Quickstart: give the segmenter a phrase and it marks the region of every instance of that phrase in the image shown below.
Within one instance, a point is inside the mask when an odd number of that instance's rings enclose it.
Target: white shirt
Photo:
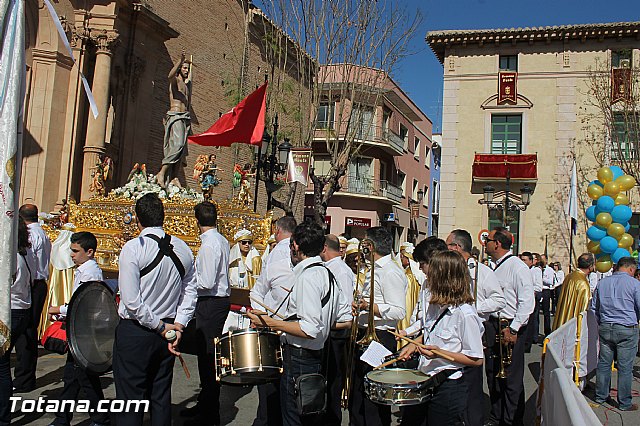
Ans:
[[[554,282],[554,278],[555,276],[553,268],[547,265],[544,269],[542,274],[543,288],[548,289],[549,289],[553,288]]]
[[[29,229],[29,240],[31,243],[33,252],[36,260],[37,268],[34,279],[48,280],[49,276],[49,265],[51,250],[51,242],[42,228],[39,223],[31,223],[27,225]]]
[[[101,269],[93,258],[85,262],[81,265],[79,265],[75,271],[73,284],[72,295],[78,289],[81,284],[86,282],[93,281],[103,281],[103,274]],[[67,304],[60,306],[60,315],[67,315]]]
[[[343,293],[347,299],[352,299],[355,283],[355,275],[349,266],[338,256],[325,262],[325,266],[333,273]]]
[[[37,267],[35,257],[31,248],[27,248],[27,252],[24,256],[18,253],[17,252],[16,274],[15,279],[10,288],[10,309],[29,309],[31,306],[31,281],[36,278],[34,276]]]
[[[510,325],[510,327],[517,331],[523,326],[527,324],[529,316],[533,311],[535,306],[534,287],[532,273],[524,262],[515,255],[505,259],[513,253],[509,250],[505,255],[498,260],[495,272],[503,290],[506,301],[506,306],[500,313],[502,318],[513,319]],[[541,277],[541,272],[538,268],[538,272]]]
[[[290,291],[293,285],[294,279],[293,267],[291,263],[290,246],[290,239],[287,238],[280,241],[269,254],[266,260],[262,271],[254,286],[250,292],[250,296],[283,315],[288,316],[286,310],[286,306],[279,307]],[[252,309],[265,310],[260,305],[251,300]]]
[[[375,261],[374,280],[374,303],[378,305],[381,317],[375,317],[375,328],[380,330],[395,329],[397,322],[405,317],[406,311],[406,294],[408,282],[405,272],[392,258],[390,254]],[[370,300],[370,271],[368,271],[365,278],[362,295],[367,302]],[[366,327],[368,323],[368,312],[364,311],[360,313],[358,320],[359,326]]]
[[[197,285],[197,292],[198,296],[211,296],[222,297],[229,296],[230,292],[228,274],[228,269],[230,248],[227,239],[218,232],[217,229],[211,229],[200,235],[201,245],[196,258],[195,265],[195,270]]]
[[[315,256],[303,260],[293,268],[295,282],[290,296],[287,302],[288,307],[287,311],[296,314],[302,331],[311,338],[305,338],[283,334],[284,341],[294,346],[314,350],[322,349],[333,325],[337,322],[351,321],[350,304],[342,292],[339,285],[335,285],[329,301],[323,308],[320,301],[329,293],[329,276],[326,268],[319,266],[311,267],[305,270],[306,267],[314,263],[323,263],[319,256]]]
[[[473,257],[470,257],[467,262],[473,282],[476,277],[476,265],[478,265],[477,275],[478,281],[477,299],[475,307],[479,316],[485,320],[489,318],[489,314],[499,311],[505,307],[506,303],[500,283],[493,270],[486,265],[480,263],[479,265]],[[475,287],[474,282],[472,286],[472,292]]]
[[[533,283],[534,292],[541,292],[543,288],[543,273],[541,269],[536,266],[532,266],[529,268]]]
[[[554,283],[553,288],[556,288],[562,285],[564,281],[565,275],[564,271],[563,270],[559,270],[554,272]]]
[[[482,339],[484,328],[482,321],[472,306],[467,303],[456,307],[443,308],[439,305],[430,305],[425,314],[424,327],[424,344],[437,346],[441,349],[466,355],[473,358],[484,358]],[[439,357],[431,359],[421,355],[418,368],[430,376],[447,369],[460,369],[448,378],[457,379],[462,377],[462,370],[465,366],[461,364],[449,361]],[[444,308],[448,310],[436,325],[436,322],[442,313]]]
[[[429,309],[430,295],[430,291],[427,287],[426,279],[421,287],[418,299],[412,315],[412,323],[405,330],[408,336],[413,336],[417,334],[423,330],[425,313]]]
[[[156,330],[159,326],[162,318],[175,318],[175,322],[186,325],[193,316],[197,297],[196,281],[193,264],[193,253],[186,243],[175,236],[171,236],[171,243],[174,251],[185,268],[185,277],[181,279],[178,271],[172,260],[166,255],[156,267],[141,279],[140,270],[149,265],[156,256],[159,250],[156,241],[143,236],[152,234],[162,238],[166,234],[161,227],[149,227],[142,230],[139,237],[129,241],[123,246],[119,258],[119,286],[121,299],[118,312],[121,318],[137,320],[142,326]]]

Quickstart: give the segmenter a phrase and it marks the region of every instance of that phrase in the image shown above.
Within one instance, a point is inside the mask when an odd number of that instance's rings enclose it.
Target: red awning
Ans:
[[[475,154],[472,170],[472,176],[474,180],[501,180],[506,179],[508,174],[510,179],[517,180],[537,180],[537,154]]]

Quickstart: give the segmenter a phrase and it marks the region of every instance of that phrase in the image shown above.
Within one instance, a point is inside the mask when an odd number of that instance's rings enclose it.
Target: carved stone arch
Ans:
[[[38,0],[27,0],[25,6],[25,41],[26,63],[28,67],[32,67],[32,50],[36,44],[36,38],[38,31],[39,22],[38,5]]]
[[[496,109],[511,108],[509,109],[518,108],[522,108],[529,109],[533,107],[533,103],[529,99],[523,95],[519,94],[517,96],[517,104],[509,104],[499,105],[497,104],[498,94],[494,94],[485,100],[481,105],[482,110],[489,109]]]
[[[28,3],[37,3],[33,6],[38,8],[37,13],[37,17],[35,21],[38,25],[35,27],[37,31],[34,35],[34,42],[32,47],[40,51],[57,52],[60,44],[58,34],[48,10],[43,1],[39,0],[29,0]]]

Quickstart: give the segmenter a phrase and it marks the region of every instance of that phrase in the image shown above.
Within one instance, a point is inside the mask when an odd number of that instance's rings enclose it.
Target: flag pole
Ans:
[[[256,166],[254,196],[254,212],[257,212],[258,195],[259,189],[260,176],[260,172],[262,160],[262,142],[258,147],[258,152],[257,157]]]

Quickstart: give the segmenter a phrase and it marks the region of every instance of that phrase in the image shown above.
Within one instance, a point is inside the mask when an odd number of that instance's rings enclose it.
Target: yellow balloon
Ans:
[[[588,251],[594,254],[596,254],[600,253],[600,246],[599,242],[595,241],[590,241],[587,243],[587,247]]]
[[[627,195],[625,193],[621,192],[614,198],[615,205],[628,205],[629,203],[629,199]],[[616,182],[617,184],[617,179]]]
[[[624,233],[619,240],[618,245],[621,248],[630,248],[633,244],[634,241],[632,236],[628,233]]]
[[[599,181],[604,184],[605,184],[612,181],[613,179],[613,173],[609,167],[601,167],[597,172],[597,176]]]
[[[602,187],[596,184],[592,184],[588,186],[587,192],[588,196],[592,199],[595,200],[599,199],[604,193],[604,191]]]
[[[609,182],[604,185],[604,194],[610,196],[615,199],[621,190],[620,186],[615,182]]]
[[[610,270],[612,266],[612,262],[609,255],[602,257],[596,261],[596,269],[597,271],[602,273],[606,272]]]
[[[622,191],[627,191],[631,189],[636,185],[636,181],[634,177],[630,175],[624,175],[619,177],[614,181],[620,186],[620,187]]]
[[[625,232],[624,227],[622,224],[616,223],[612,223],[607,229],[607,234],[619,240]]]
[[[595,223],[597,224],[603,228],[608,228],[612,223],[612,219],[611,214],[604,212],[602,212],[597,215]]]

